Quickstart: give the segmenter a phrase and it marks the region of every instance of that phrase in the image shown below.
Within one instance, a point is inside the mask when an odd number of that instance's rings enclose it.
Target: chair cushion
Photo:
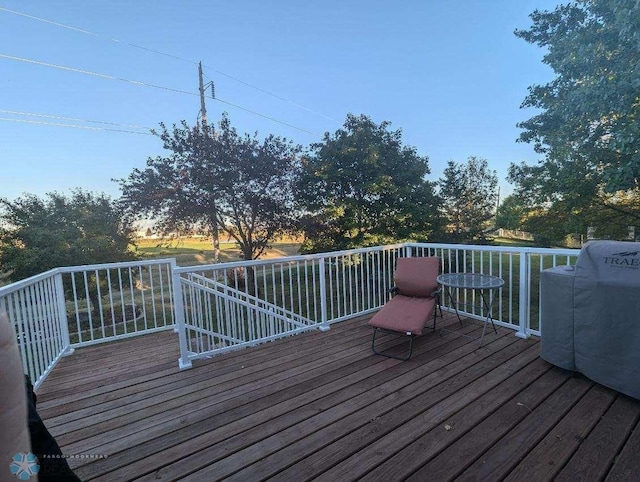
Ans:
[[[439,288],[436,279],[438,275],[439,261],[439,257],[412,257],[410,258],[398,258],[394,277],[395,285],[398,289],[398,293],[402,295],[416,297],[431,297],[432,293]]]
[[[419,336],[431,317],[435,306],[435,298],[427,298],[409,297],[401,295],[397,295],[390,300],[369,320],[369,324],[374,327],[400,332],[409,333]]]

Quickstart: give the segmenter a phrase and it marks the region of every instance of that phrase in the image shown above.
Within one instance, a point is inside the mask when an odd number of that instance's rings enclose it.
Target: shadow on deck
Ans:
[[[543,480],[633,480],[640,472],[640,402],[578,376],[558,369],[540,359],[537,339],[519,340],[510,329],[489,330],[483,345],[456,334],[429,334],[417,339],[412,360],[404,362],[373,355],[370,350],[371,330],[362,318],[334,325],[328,333],[313,332],[196,362],[191,370],[179,372],[177,335],[170,331],[82,349],[62,360],[38,391],[38,411],[66,454],[82,456],[69,461],[82,480],[214,480],[226,478],[241,481],[270,478],[285,481],[315,479],[332,481],[362,478],[372,480]],[[464,333],[478,333],[482,325],[473,321],[458,329]],[[391,350],[401,341],[387,334],[379,339]],[[445,315],[445,324],[454,324],[453,317]]]

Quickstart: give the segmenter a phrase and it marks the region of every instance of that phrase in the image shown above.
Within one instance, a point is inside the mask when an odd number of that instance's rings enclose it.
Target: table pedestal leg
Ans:
[[[497,330],[493,321],[492,314],[491,314],[493,298],[491,290],[489,290],[488,302],[483,290],[479,289],[483,305],[487,311],[487,314],[483,326],[481,337],[475,337],[458,332],[454,330],[450,330],[443,327],[440,331],[440,337],[445,332],[459,333],[459,335],[474,339],[479,339],[479,346],[481,346],[485,335],[487,324],[490,322],[496,334]],[[457,302],[454,301],[450,291],[450,287],[445,286],[445,290],[454,309],[461,326],[464,326],[457,307]]]
[[[457,302],[454,301],[452,296],[451,293],[451,288],[447,286],[444,287],[446,291],[452,306],[453,306],[457,317],[459,321],[461,326],[463,326],[463,323],[460,317],[457,307]]]
[[[484,290],[480,290],[481,297],[487,311],[487,315],[484,324],[482,334],[480,338],[480,345],[481,347],[485,333],[488,322],[490,321],[495,333],[497,333],[497,330],[493,321],[492,314],[492,308],[493,296],[491,290],[489,290],[489,299],[488,303],[484,294]]]

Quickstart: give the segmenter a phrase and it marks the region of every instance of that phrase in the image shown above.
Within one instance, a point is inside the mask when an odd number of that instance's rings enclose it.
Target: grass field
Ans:
[[[137,249],[142,256],[149,259],[160,258],[176,258],[178,266],[188,266],[212,263],[214,259],[214,251],[210,238],[183,238],[176,240],[148,239],[142,238],[137,241]],[[261,258],[264,259],[284,257],[299,254],[300,243],[290,240],[284,240],[273,244]],[[230,262],[242,260],[242,255],[235,242],[220,242],[220,262]]]
[[[147,259],[176,258],[178,266],[190,266],[213,263],[214,253],[210,238],[183,238],[176,240],[168,240],[140,238],[137,242],[137,251],[140,256]],[[294,239],[285,239],[273,244],[271,248],[261,257],[264,259],[285,257],[299,254],[301,243]],[[235,242],[221,242],[220,262],[230,262],[243,260],[241,254]],[[504,238],[493,238],[493,243],[498,246],[521,247],[533,246],[529,241]],[[11,283],[0,272],[0,287]]]
[[[518,239],[508,238],[501,238],[498,237],[490,239],[494,244],[499,246],[518,247],[533,247],[536,245],[531,241]]]
[[[209,263],[213,261],[214,254],[211,239],[204,238],[181,238],[177,240],[169,240],[140,238],[137,242],[138,251],[145,258],[152,258],[176,257],[178,265],[185,266]],[[301,243],[293,239],[286,239],[275,243],[261,259],[266,259],[290,256],[299,254]],[[235,242],[221,242],[220,261],[229,262],[241,260],[241,253]],[[534,245],[531,241],[503,238],[492,238],[493,243],[498,246],[521,247],[526,247]]]

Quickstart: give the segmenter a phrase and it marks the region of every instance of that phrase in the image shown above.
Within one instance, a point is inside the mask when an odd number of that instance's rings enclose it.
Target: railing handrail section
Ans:
[[[300,325],[300,327],[314,325],[313,321],[287,309],[248,294],[239,290],[234,289],[226,285],[199,275],[190,274],[192,278],[198,279],[198,282],[188,279],[183,279],[182,283],[195,287],[199,287],[212,294],[218,295],[224,298],[238,303],[249,308],[258,310],[266,314],[273,314],[283,319],[288,317],[292,322]]]
[[[377,310],[387,299],[386,291],[391,286],[395,261],[398,256],[440,255],[442,270],[468,270],[505,276],[505,286],[497,293],[498,323],[516,329],[518,336],[526,337],[532,334],[540,334],[533,293],[538,289],[534,279],[544,267],[573,263],[580,249],[565,249],[407,242],[389,245],[259,260],[180,267],[170,258],[56,268],[0,288],[0,311],[8,311],[14,324],[22,330],[35,330],[46,335],[40,348],[21,346],[25,369],[36,378],[36,387],[62,356],[72,351],[74,347],[173,327],[179,333],[181,353],[180,368],[188,367],[195,354],[189,351],[186,335],[185,308],[181,286],[186,282],[184,276],[198,276],[213,284],[227,303],[237,303],[247,309],[270,310],[280,318],[304,320],[315,328],[328,329],[331,323]],[[134,305],[138,302],[145,325],[128,332],[124,321],[125,334],[112,334],[100,313],[97,336],[90,321],[89,338],[73,343],[68,329],[73,320],[66,318],[70,302],[77,321],[79,309],[89,310],[88,300],[85,308],[79,307],[78,299],[89,299],[89,277],[105,279],[111,284],[113,270],[127,270],[130,279],[120,282],[120,291],[117,296],[95,283],[102,314],[102,298],[107,297],[105,304],[114,316],[113,304],[120,301],[124,317],[125,289],[133,312],[137,315]],[[256,287],[263,290],[264,299],[237,289],[238,279],[225,279],[225,284],[198,274],[210,271],[221,273],[236,268],[251,268],[262,275],[262,285]],[[74,300],[66,299],[62,280],[71,274],[70,282],[73,286]],[[139,283],[140,299],[133,301],[133,285]],[[481,312],[462,310],[469,316],[481,317]],[[155,298],[162,298],[162,307],[158,311]],[[158,315],[163,317],[163,323],[157,324]],[[75,287],[76,277],[83,286]],[[80,329],[80,322],[76,321],[76,332]],[[156,267],[159,274],[151,276]],[[219,332],[220,337],[230,337]]]

